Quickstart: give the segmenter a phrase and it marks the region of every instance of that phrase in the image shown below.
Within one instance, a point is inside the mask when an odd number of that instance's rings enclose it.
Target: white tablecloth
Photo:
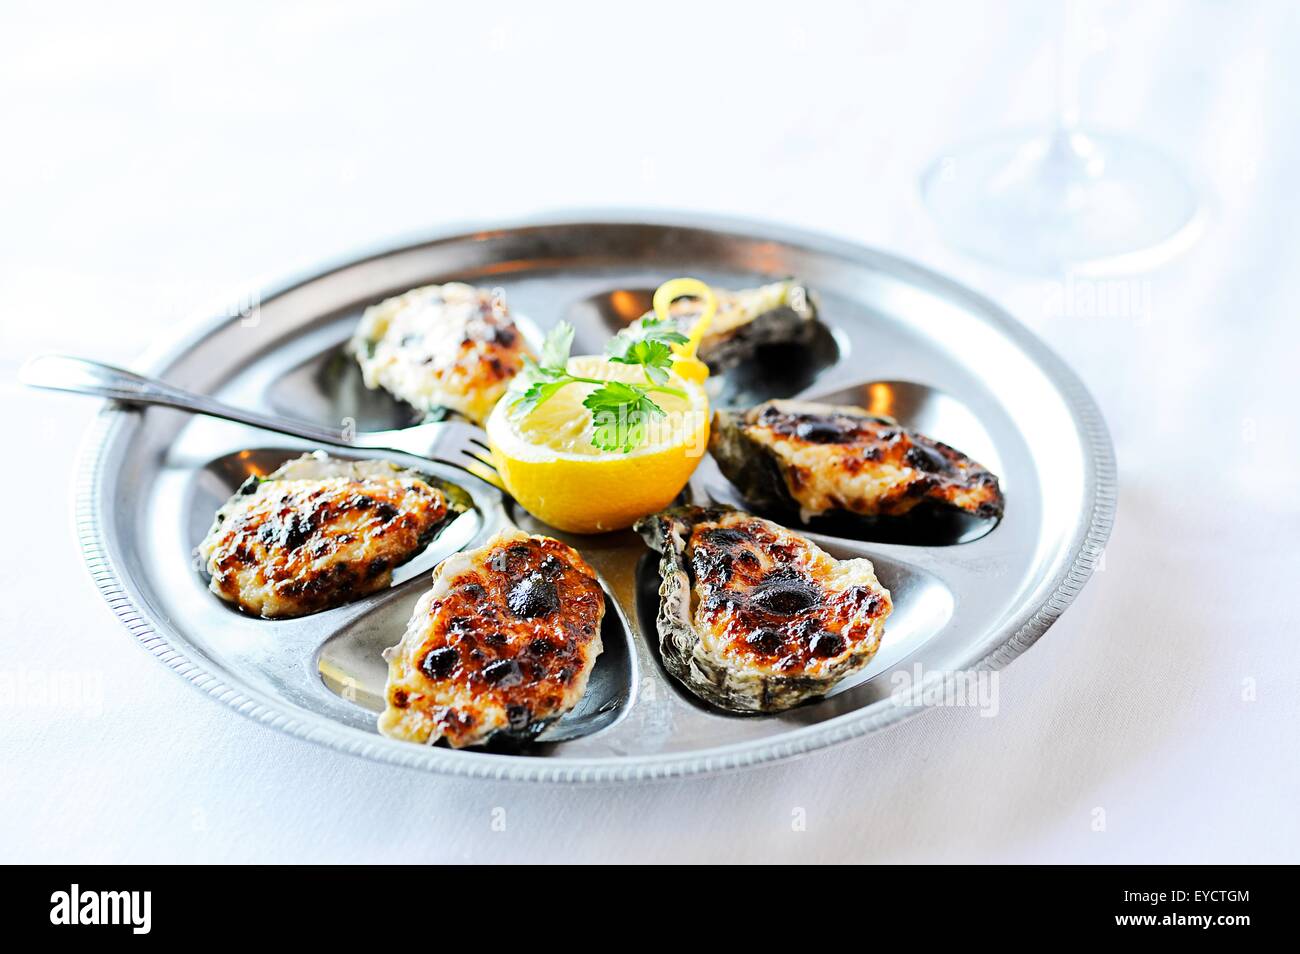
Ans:
[[[984,269],[941,245],[916,196],[917,172],[955,140],[1051,118],[1057,10],[1037,4],[876,3],[865,9],[806,1],[776,5],[560,4],[222,6],[218,8],[7,5],[0,34],[0,288],[4,310],[5,486],[0,716],[0,858],[7,861],[482,860],[1127,861],[1298,860],[1300,677],[1295,542],[1300,523],[1295,401],[1300,193],[1297,189],[1300,35],[1291,4],[1198,2],[1087,7],[1084,120],[1161,143],[1198,179],[1210,208],[1205,237],[1183,257],[1133,279],[1141,307],[1061,308],[1061,285]],[[633,787],[573,790],[453,781],[361,761],[275,734],[196,692],[135,646],[92,587],[72,539],[68,499],[75,447],[95,408],[90,400],[20,391],[13,373],[27,354],[54,349],[125,362],[210,300],[388,238],[444,224],[611,205],[661,207],[777,219],[886,248],[945,272],[1002,302],[1079,371],[1108,416],[1120,463],[1120,513],[1104,567],[1047,637],[1003,673],[995,719],[964,707],[934,710],[877,735],[798,760],[726,777]],[[81,675],[86,691],[70,705],[48,705],[27,688],[56,673]]]

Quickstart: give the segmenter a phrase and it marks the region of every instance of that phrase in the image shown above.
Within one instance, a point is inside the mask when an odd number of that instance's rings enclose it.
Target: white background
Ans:
[[[1059,10],[1035,3],[711,4],[391,4],[157,5],[4,4],[0,35],[0,281],[5,438],[0,674],[14,682],[65,670],[103,681],[103,706],[53,708],[9,693],[0,703],[0,859],[8,861],[503,860],[1097,861],[1300,860],[1300,660],[1296,395],[1298,331],[1300,14],[1287,2],[1098,4],[1085,8],[1084,120],[1160,143],[1196,178],[1210,207],[1206,234],[1187,255],[1132,280],[1146,306],[1126,314],[1061,314],[1060,285],[985,269],[940,244],[915,194],[918,172],[956,140],[1051,118]],[[14,373],[25,355],[54,349],[125,362],[210,301],[381,241],[444,224],[599,205],[660,207],[770,218],[887,248],[947,273],[1000,301],[1066,357],[1092,389],[1110,422],[1120,463],[1120,512],[1104,568],[1047,637],[1002,675],[998,716],[952,707],[802,760],[715,779],[587,791],[456,782],[352,759],[272,733],[194,691],[135,646],[93,589],[73,542],[68,513],[74,450],[96,402],[19,390]]]

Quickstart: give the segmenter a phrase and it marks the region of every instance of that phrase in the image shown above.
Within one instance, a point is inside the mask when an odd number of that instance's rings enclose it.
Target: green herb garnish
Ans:
[[[673,358],[671,344],[686,344],[689,339],[670,322],[651,317],[642,320],[637,330],[624,329],[609,342],[606,350],[611,362],[643,366],[647,379],[653,384],[662,384],[667,381]]]
[[[666,416],[664,410],[649,396],[654,392],[686,398],[684,391],[666,386],[674,356],[670,345],[685,343],[689,340],[667,322],[646,318],[636,330],[624,330],[614,337],[606,347],[610,362],[643,367],[646,384],[609,381],[571,374],[566,370],[574,334],[573,326],[563,321],[546,336],[540,360],[525,359],[525,366],[512,384],[511,415],[518,419],[526,416],[569,384],[585,383],[599,386],[582,401],[593,417],[592,445],[602,450],[628,453],[645,441],[648,419]]]

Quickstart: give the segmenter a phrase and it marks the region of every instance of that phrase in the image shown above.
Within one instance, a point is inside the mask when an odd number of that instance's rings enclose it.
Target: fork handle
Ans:
[[[346,447],[357,446],[343,430],[265,415],[229,405],[209,397],[184,390],[157,379],[149,378],[111,365],[63,355],[43,355],[30,360],[20,369],[19,378],[22,383],[31,387],[97,396],[139,405],[161,405],[201,415],[216,417],[314,442]]]

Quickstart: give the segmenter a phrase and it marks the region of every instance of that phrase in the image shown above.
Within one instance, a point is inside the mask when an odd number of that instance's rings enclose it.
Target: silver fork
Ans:
[[[216,417],[334,447],[382,450],[410,454],[456,466],[497,483],[484,431],[473,425],[456,421],[431,422],[395,430],[359,432],[266,415],[230,405],[118,367],[70,356],[44,355],[28,360],[20,370],[19,381],[30,387],[98,396],[132,404],[166,406],[197,414]]]

